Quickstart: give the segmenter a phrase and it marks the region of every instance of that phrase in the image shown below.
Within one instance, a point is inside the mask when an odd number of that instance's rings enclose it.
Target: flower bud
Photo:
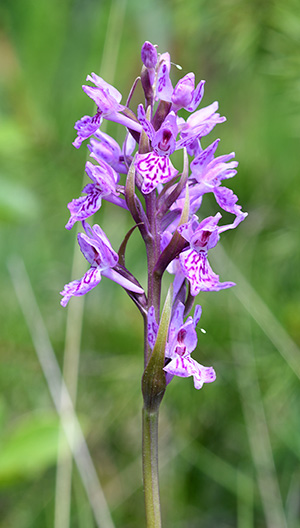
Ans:
[[[151,42],[146,41],[143,45],[141,51],[141,59],[146,68],[155,68],[157,61],[157,51],[153,44],[149,43]]]

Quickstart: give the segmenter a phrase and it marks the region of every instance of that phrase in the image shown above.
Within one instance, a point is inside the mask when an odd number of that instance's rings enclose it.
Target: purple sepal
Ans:
[[[202,175],[202,174],[207,166],[214,158],[214,154],[216,151],[220,139],[217,139],[197,156],[193,160],[190,165],[193,173],[193,170],[197,175],[198,176],[197,181],[199,181]]]
[[[81,251],[88,262],[93,266],[99,266],[102,271],[108,268],[113,267],[118,263],[118,255],[113,249],[106,235],[99,225],[96,224],[92,227],[84,221],[83,226],[87,234],[81,233],[78,234],[78,241]]]
[[[202,307],[200,305],[196,305],[195,307],[194,314],[194,323],[195,327],[197,326],[202,314]]]
[[[151,192],[161,183],[166,183],[174,177],[178,172],[173,166],[171,162],[167,156],[160,156],[154,152],[150,152],[145,154],[137,154],[135,162],[136,169],[143,178],[143,181],[141,191],[143,194],[147,194]]]
[[[171,99],[173,91],[172,83],[171,83],[169,75],[170,69],[170,57],[169,53],[165,53],[160,55],[159,59],[159,63],[157,75],[156,86],[156,99],[160,99],[166,101],[171,102]]]
[[[124,106],[119,104],[121,100],[122,96],[116,88],[106,82],[101,78],[94,73],[87,76],[86,80],[91,82],[96,85],[92,87],[87,85],[83,85],[82,87],[84,91],[90,98],[94,100],[98,108],[104,116],[112,112],[117,112],[122,110]]]
[[[90,81],[95,84],[95,86],[103,90],[110,95],[110,97],[116,101],[118,103],[120,103],[122,96],[121,94],[116,88],[105,81],[101,77],[96,74],[92,72],[91,75],[87,75],[86,81]]]
[[[94,183],[98,185],[102,190],[108,194],[112,192],[116,193],[116,185],[119,181],[120,177],[114,169],[103,160],[99,160],[97,166],[90,162],[86,162],[86,166],[85,169],[88,175]]]
[[[199,105],[202,99],[204,94],[204,90],[205,80],[201,80],[194,91],[193,94],[192,100],[190,105],[186,107],[187,110],[191,112],[194,112]]]
[[[88,144],[88,148],[90,152],[90,156],[97,160],[97,161],[102,160],[111,166],[115,171],[125,173],[127,172],[124,162],[120,161],[122,154],[121,150],[117,142],[107,134],[96,130],[95,137],[90,139],[90,143]]]
[[[214,158],[214,154],[220,140],[217,139],[197,156],[191,163],[192,176],[196,179],[197,182],[210,186],[218,186],[222,180],[233,177],[237,171],[235,170],[238,165],[238,161],[230,161],[235,155],[234,151],[232,153]],[[208,190],[203,192],[209,192]]]
[[[150,140],[151,142],[155,134],[155,131],[152,124],[147,120],[144,108],[142,104],[139,104],[138,107],[137,112],[137,116],[141,124],[143,129]]]
[[[214,189],[215,198],[219,206],[226,211],[236,215],[237,217],[241,211],[241,206],[237,205],[238,197],[234,194],[232,190],[225,187],[219,186]]]

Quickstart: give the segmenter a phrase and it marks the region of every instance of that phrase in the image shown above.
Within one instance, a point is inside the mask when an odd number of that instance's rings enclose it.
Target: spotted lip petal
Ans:
[[[171,375],[175,375],[179,377],[188,377],[193,376],[194,380],[194,385],[196,389],[201,389],[204,383],[209,383],[215,381],[216,377],[215,370],[211,367],[205,367],[196,361],[188,355],[184,357],[177,357],[173,359],[164,367],[164,371]]]
[[[102,121],[101,115],[98,112],[94,117],[89,116],[85,116],[76,122],[74,127],[77,132],[77,137],[72,144],[77,148],[79,148],[84,140],[88,138],[94,134],[98,129]]]
[[[143,182],[141,190],[143,194],[147,194],[153,191],[160,183],[164,184],[171,180],[178,172],[173,166],[168,157],[164,156],[160,156],[154,152],[150,152],[145,154],[137,154],[135,163],[136,169],[143,178]]]
[[[65,286],[62,292],[60,292],[63,297],[61,300],[61,304],[64,308],[68,303],[72,296],[79,296],[84,295],[100,283],[101,279],[101,272],[100,268],[96,267],[91,267],[80,280],[75,280],[65,285]]]
[[[68,222],[65,227],[69,230],[72,228],[77,221],[82,221],[93,215],[101,207],[102,199],[101,193],[99,191],[95,186],[91,184],[91,188],[86,196],[80,197],[78,199],[74,199],[68,204],[68,208],[71,214],[70,218]]]
[[[206,252],[201,252],[199,253],[191,249],[189,249],[182,252],[179,257],[183,273],[190,283],[191,296],[196,296],[201,291],[219,291],[236,285],[232,282],[219,282],[219,276],[213,272],[207,259]]]

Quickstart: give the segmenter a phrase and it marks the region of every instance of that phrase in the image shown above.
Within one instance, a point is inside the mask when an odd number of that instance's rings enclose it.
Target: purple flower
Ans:
[[[86,80],[92,82],[95,86],[82,85],[84,92],[97,104],[97,113],[93,118],[86,116],[76,123],[74,127],[77,131],[78,136],[72,144],[77,148],[79,148],[83,140],[93,135],[100,126],[102,118],[117,122],[138,132],[141,132],[141,125],[136,121],[124,115],[120,114],[125,108],[120,102],[122,97],[119,91],[100,77],[94,73],[87,76]]]
[[[203,151],[195,157],[190,166],[192,171],[192,177],[199,183],[214,186],[219,185],[221,180],[233,177],[238,172],[234,169],[238,166],[238,161],[229,161],[236,156],[234,152],[227,155],[220,156],[214,159],[214,155],[220,139],[217,139]]]
[[[119,176],[112,167],[111,167],[104,161],[99,160],[99,165],[95,165],[90,162],[86,162],[86,171],[88,175],[94,183],[86,185],[82,191],[88,195],[71,201],[68,205],[71,215],[69,220],[65,227],[68,229],[72,228],[76,221],[82,221],[91,216],[101,207],[102,198],[107,200],[126,209],[127,207],[125,200],[119,197],[119,194],[116,189],[116,186],[119,180]]]
[[[195,77],[194,73],[189,73],[179,80],[173,91],[171,99],[172,101],[172,108],[176,113],[179,109],[184,108],[190,112],[194,112],[200,103],[202,99],[204,92],[204,87],[205,81],[203,80],[199,83],[195,90]]]
[[[217,291],[236,285],[231,282],[219,282],[219,276],[213,272],[207,259],[208,250],[215,247],[219,239],[219,232],[223,231],[230,228],[230,226],[218,227],[218,222],[221,217],[219,212],[213,217],[208,217],[200,223],[195,215],[188,223],[178,226],[178,232],[189,242],[190,247],[179,255],[180,262],[183,273],[190,283],[191,296],[195,296],[201,291]]]
[[[178,132],[177,120],[176,116],[174,112],[170,112],[165,119],[162,124],[158,131],[155,131],[153,125],[148,121],[146,117],[145,112],[143,105],[138,105],[138,118],[144,130],[151,142],[152,147],[155,152],[160,155],[167,156],[173,153],[176,147],[176,139]]]
[[[232,190],[221,186],[221,180],[228,179],[234,177],[237,173],[236,168],[238,165],[238,161],[229,161],[236,156],[234,152],[214,158],[214,154],[220,140],[217,139],[197,156],[193,160],[190,165],[192,172],[190,179],[191,182],[195,181],[197,183],[192,183],[191,192],[191,201],[209,192],[213,192],[218,205],[225,211],[235,215],[237,218],[232,226],[236,227],[248,214],[241,211],[241,206],[237,205],[238,197],[234,194]]]
[[[210,105],[197,111],[190,115],[186,122],[180,125],[180,131],[181,139],[177,143],[176,149],[180,148],[187,147],[193,144],[196,139],[203,137],[210,133],[216,124],[224,122],[227,119],[215,111],[218,109],[218,102],[215,102]]]
[[[176,138],[178,133],[177,120],[176,116],[174,112],[170,112],[166,118],[157,132],[156,131],[151,140],[152,146],[155,152],[159,154],[164,156],[168,156],[172,154],[176,147]]]
[[[82,88],[89,97],[93,99],[97,106],[99,114],[105,119],[117,122],[136,131],[141,132],[141,128],[140,124],[124,115],[119,114],[126,108],[120,103],[122,97],[119,91],[93,72],[92,74],[87,76],[87,81],[90,81],[96,85],[93,87],[87,85],[83,85]]]
[[[197,305],[195,309],[194,318],[190,316],[184,323],[183,318],[185,306],[179,301],[172,317],[169,329],[168,338],[165,355],[168,361],[164,367],[166,374],[166,380],[168,384],[175,375],[181,377],[188,377],[193,376],[194,380],[194,385],[196,389],[202,388],[203,384],[212,382],[216,379],[215,370],[211,367],[205,367],[190,357],[197,345],[197,334],[195,329],[201,316],[201,306]],[[154,346],[158,329],[154,313],[154,307],[150,307],[148,314],[148,340],[152,350]]]
[[[80,280],[75,280],[65,285],[64,290],[60,292],[63,297],[61,301],[61,305],[66,306],[71,297],[83,295],[96,286],[101,280],[102,275],[116,282],[128,290],[139,294],[143,293],[143,289],[124,277],[117,271],[113,269],[118,262],[118,254],[113,250],[111,245],[103,230],[97,224],[91,227],[86,222],[82,222],[86,233],[78,233],[78,242],[81,250],[87,261],[90,263],[91,267]]]

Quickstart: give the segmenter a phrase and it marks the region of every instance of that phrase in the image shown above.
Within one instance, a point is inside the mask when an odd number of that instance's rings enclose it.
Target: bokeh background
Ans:
[[[201,294],[198,301],[204,306],[198,347],[194,355],[202,364],[215,366],[218,381],[196,392],[191,379],[173,379],[163,401],[160,419],[160,472],[164,527],[181,528],[296,528],[300,526],[300,312],[299,308],[300,256],[299,234],[300,40],[300,1],[208,0],[85,0],[0,0],[0,232],[1,254],[0,281],[1,360],[0,379],[0,528],[91,528],[95,526],[133,528],[144,526],[143,495],[141,484],[141,426],[142,322],[139,314],[122,289],[106,280],[83,300],[71,300],[69,311],[59,305],[61,287],[87,268],[75,244],[75,232],[63,229],[68,217],[67,202],[81,193],[87,147],[76,150],[71,143],[75,139],[74,121],[93,112],[93,102],[80,90],[87,74],[94,70],[126,95],[140,70],[140,47],[146,39],[158,44],[160,52],[169,51],[173,61],[183,67],[182,72],[172,68],[173,84],[190,70],[207,83],[203,105],[219,100],[221,113],[229,119],[210,134],[207,143],[220,136],[219,155],[234,151],[240,164],[238,174],[230,183],[249,216],[235,231],[223,234],[221,247],[211,252],[212,266],[222,279],[236,281],[237,287],[222,292]],[[93,509],[93,492],[87,495],[75,466],[70,480],[70,458],[63,438],[59,444],[60,426],[48,385],[60,382],[48,361],[44,374],[40,361],[52,353],[35,304],[35,299],[57,359],[76,402],[76,409],[112,519],[99,499]],[[131,222],[124,213],[105,203],[96,218],[117,248]],[[135,233],[128,248],[129,263],[142,282],[145,278],[143,249]],[[119,128],[109,123],[106,131],[122,141]],[[207,199],[207,211],[215,212],[215,203]],[[96,481],[95,497],[101,490]]]

